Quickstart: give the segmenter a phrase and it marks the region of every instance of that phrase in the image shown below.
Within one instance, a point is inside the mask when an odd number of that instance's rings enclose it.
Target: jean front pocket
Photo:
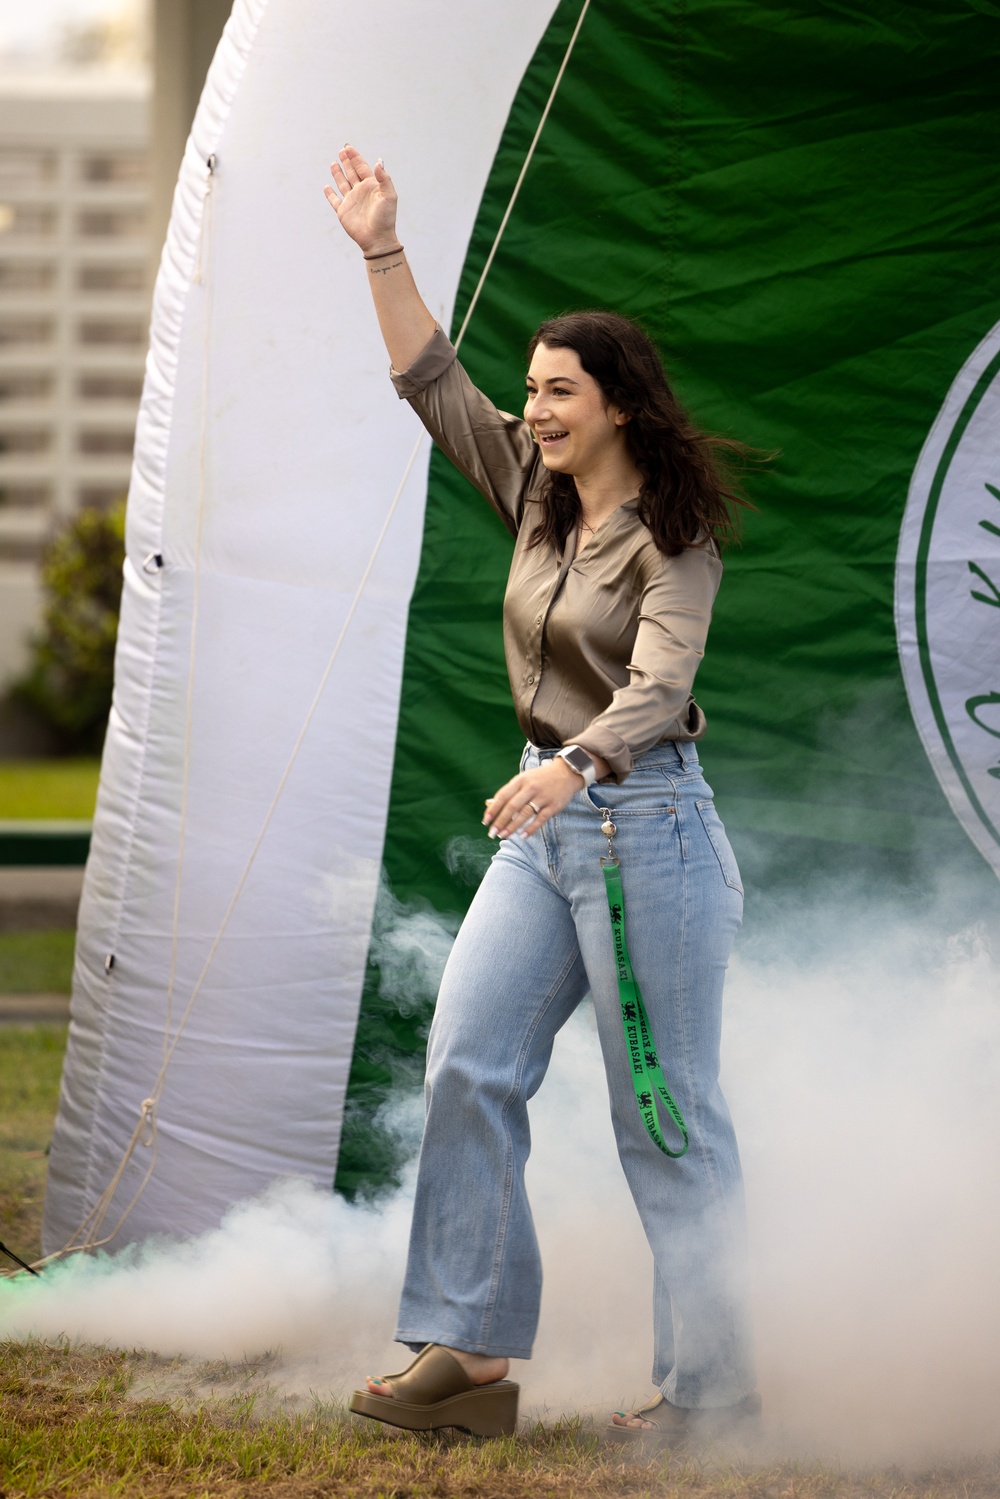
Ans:
[[[635,816],[655,816],[673,812],[676,794],[673,779],[658,767],[651,767],[642,774],[633,774],[622,784],[595,784],[586,790],[586,796],[595,810],[611,812],[613,818]]]
[[[722,822],[711,799],[699,800],[695,804],[706,833],[717,858],[726,884],[743,895],[744,890],[737,862]]]

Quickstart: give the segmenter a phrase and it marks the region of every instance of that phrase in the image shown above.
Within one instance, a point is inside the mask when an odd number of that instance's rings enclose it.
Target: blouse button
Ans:
[[[533,675],[529,675],[527,678],[527,684],[532,685],[535,679]]]

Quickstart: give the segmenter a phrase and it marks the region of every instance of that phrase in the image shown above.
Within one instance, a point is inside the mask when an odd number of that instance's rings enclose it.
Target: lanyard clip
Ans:
[[[608,840],[608,851],[606,856],[602,856],[600,860],[602,867],[607,863],[616,865],[620,863],[614,852],[612,841],[617,831],[616,826],[612,820],[612,815],[610,809],[600,807],[600,811],[605,820],[601,827],[601,831]]]

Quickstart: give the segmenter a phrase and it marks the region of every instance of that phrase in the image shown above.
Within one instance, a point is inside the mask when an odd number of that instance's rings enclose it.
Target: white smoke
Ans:
[[[869,900],[864,906],[776,911],[746,939],[730,972],[723,1077],[741,1140],[749,1199],[760,1373],[769,1445],[781,1453],[902,1462],[970,1454],[995,1445],[1000,1363],[1000,1218],[995,1165],[1000,1149],[1000,974],[984,923],[942,933],[926,911],[917,919]],[[113,1259],[77,1259],[49,1269],[42,1281],[0,1281],[0,1336],[67,1337],[206,1359],[280,1354],[268,1376],[290,1394],[340,1396],[364,1374],[401,1368],[410,1356],[390,1342],[405,1253],[410,1188],[376,1207],[353,1206],[297,1181],[233,1209],[219,1229],[183,1246],[149,1244]],[[525,1412],[608,1411],[649,1392],[651,1272],[646,1248],[616,1160],[592,1015],[586,1006],[559,1038],[549,1075],[532,1108],[534,1151],[528,1174],[547,1276],[535,1359],[514,1368]],[[437,965],[449,932],[424,917],[400,947],[401,959]],[[412,1133],[417,1096],[410,1092],[396,1105],[400,1134]]]
[[[383,871],[380,879],[370,939],[370,958],[378,965],[380,976],[379,993],[390,1000],[398,1013],[409,1014],[432,1006],[459,923],[458,916],[446,916],[418,904],[401,902],[394,894]]]
[[[467,836],[455,836],[449,842],[445,851],[444,861],[449,873],[471,888],[476,888],[481,881],[492,856],[494,846],[482,838],[474,838]]]

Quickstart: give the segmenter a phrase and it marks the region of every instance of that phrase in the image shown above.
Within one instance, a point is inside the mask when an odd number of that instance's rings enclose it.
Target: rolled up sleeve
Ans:
[[[511,533],[516,536],[523,512],[525,495],[539,462],[538,450],[523,419],[499,410],[470,380],[444,330],[438,324],[431,338],[406,371],[390,370],[390,376],[400,398],[408,401],[437,445],[487,500]]]
[[[642,588],[638,611],[638,627],[628,667],[629,682],[614,692],[610,705],[573,738],[566,740],[607,761],[616,780],[621,780],[631,771],[635,757],[668,737],[701,738],[706,720],[690,694],[696,673],[703,657],[713,604],[722,575],[722,564],[713,549],[689,548],[673,559],[659,555],[659,568],[654,568]]]

